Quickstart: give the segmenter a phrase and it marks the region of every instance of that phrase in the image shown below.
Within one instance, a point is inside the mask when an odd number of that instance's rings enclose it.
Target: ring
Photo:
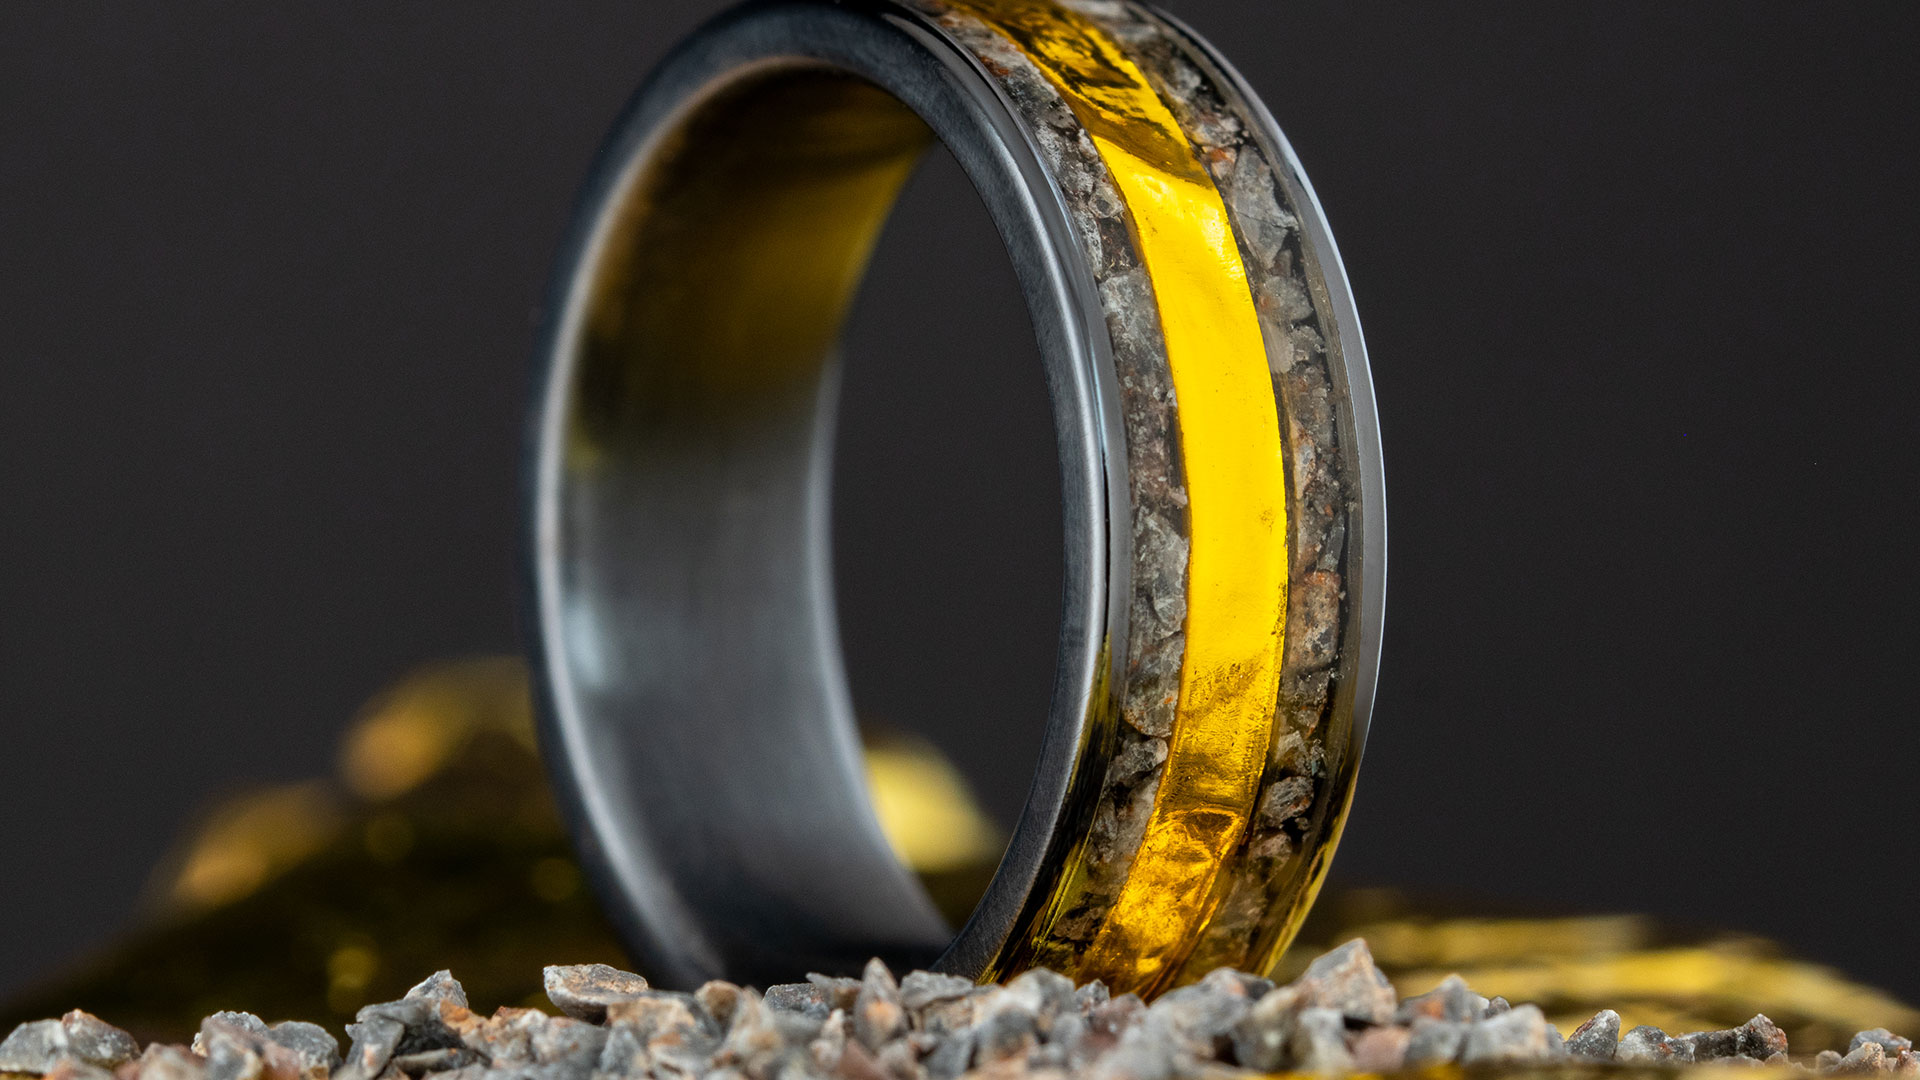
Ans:
[[[1384,491],[1368,367],[1343,268],[1314,196],[1279,129],[1242,80],[1203,40],[1164,14],[1125,0],[768,0],[733,9],[683,42],[642,85],[594,166],[561,258],[542,333],[530,461],[530,589],[544,752],[584,862],[641,969],[665,984],[785,981],[804,971],[855,972],[867,958],[996,980],[1037,965],[1148,996],[1222,966],[1266,971],[1297,929],[1327,868],[1349,805],[1372,702],[1384,592]],[[877,235],[904,180],[933,139],[949,148],[986,204],[1012,260],[1032,320],[1053,404],[1064,499],[1065,581],[1056,681],[1030,795],[986,895],[956,933],[890,851],[870,809],[836,635],[826,530],[837,335]]]

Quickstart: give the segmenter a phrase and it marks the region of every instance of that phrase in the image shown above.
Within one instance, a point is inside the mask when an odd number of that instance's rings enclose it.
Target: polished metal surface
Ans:
[[[594,168],[560,259],[540,352],[529,476],[533,646],[547,762],[588,870],[647,975],[688,987],[710,977],[786,982],[809,970],[849,973],[871,956],[975,976],[1006,973],[1059,910],[1071,859],[1094,827],[1128,670],[1129,612],[1138,561],[1123,389],[1115,369],[1113,317],[1072,200],[1008,83],[924,4],[779,0],[736,8],[684,42],[642,86]],[[1065,590],[1054,696],[1029,800],[988,893],[956,936],[888,849],[868,805],[835,629],[826,526],[838,319],[922,130],[947,146],[980,192],[1006,244],[1030,312],[1054,406],[1064,506]],[[1285,160],[1337,333],[1344,452],[1358,465],[1356,598],[1340,629],[1341,788],[1317,811],[1297,905],[1304,911],[1337,835],[1370,708],[1384,570],[1383,491],[1365,358],[1336,252],[1297,166],[1268,118],[1263,136]]]

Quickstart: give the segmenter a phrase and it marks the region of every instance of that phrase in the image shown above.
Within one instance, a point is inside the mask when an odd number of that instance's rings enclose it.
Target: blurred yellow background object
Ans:
[[[155,874],[150,923],[63,977],[0,1009],[0,1028],[82,1007],[151,1040],[185,1041],[205,1014],[242,1008],[269,1019],[348,1020],[361,1004],[394,998],[433,969],[452,968],[482,1009],[504,1004],[546,1007],[539,970],[552,962],[629,964],[567,848],[534,747],[525,670],[515,658],[490,657],[432,665],[370,702],[345,739],[339,777],[263,789],[216,805]],[[1323,949],[1360,935],[1403,996],[1424,992],[1456,972],[1480,993],[1539,1003],[1564,1033],[1602,1007],[1618,1010],[1624,1027],[1645,1023],[1673,1032],[1731,1027],[1762,1011],[1786,1029],[1797,1053],[1841,1046],[1862,1027],[1920,1030],[1920,1011],[1755,937],[1676,928],[1635,914],[1500,916],[1381,889],[1334,889],[1323,898],[1273,975],[1288,979]],[[993,869],[1002,840],[952,766],[925,742],[890,732],[867,736],[875,805],[889,839],[951,916],[969,910]]]

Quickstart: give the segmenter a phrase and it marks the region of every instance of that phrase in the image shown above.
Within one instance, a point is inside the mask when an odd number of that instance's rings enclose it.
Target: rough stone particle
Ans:
[[[390,1063],[390,1067],[410,1076],[416,1076],[428,1072],[442,1072],[466,1067],[480,1061],[479,1055],[464,1047],[445,1048],[395,1056]]]
[[[1354,939],[1315,959],[1297,982],[1307,991],[1311,1005],[1335,1009],[1346,1019],[1368,1024],[1382,1024],[1391,1021],[1397,1006],[1396,994],[1390,980],[1377,968],[1364,939]]]
[[[638,975],[597,963],[588,965],[550,966],[543,969],[544,990],[551,1003],[567,1016],[594,1023],[606,1020],[608,1006],[617,1001],[630,1000],[649,988],[647,980]]]
[[[1689,1045],[1669,1038],[1663,1030],[1649,1025],[1640,1025],[1630,1030],[1620,1038],[1615,1055],[1615,1061],[1624,1064],[1684,1064],[1692,1061],[1692,1051]]]
[[[830,1012],[814,1039],[809,1042],[808,1051],[815,1066],[823,1072],[832,1073],[838,1070],[847,1044],[847,1016],[844,1010],[836,1010]]]
[[[317,1025],[289,1022],[270,1029],[255,1015],[243,1012],[218,1012],[205,1018],[190,1048],[205,1058],[209,1080],[243,1080],[265,1074],[277,1080],[326,1080],[340,1061],[337,1042]]]
[[[1594,1061],[1613,1061],[1619,1043],[1620,1019],[1616,1011],[1603,1009],[1581,1025],[1567,1038],[1566,1047],[1571,1057],[1581,1060]]]
[[[1137,1027],[1137,1022],[1145,1014],[1145,1006],[1137,995],[1129,993],[1093,1005],[1084,1012],[1085,1028],[1063,1033],[1063,1038],[1073,1036],[1072,1041],[1062,1042],[1071,1059],[1089,1066],[1103,1055],[1118,1046],[1126,1032]]]
[[[1482,1015],[1482,1019],[1489,1018],[1503,1014],[1511,1010],[1512,1006],[1508,1000],[1502,996],[1495,996],[1487,1001],[1486,1007]]]
[[[63,1057],[45,1074],[45,1080],[115,1080],[115,1073],[73,1057]]]
[[[1895,1035],[1887,1029],[1883,1027],[1859,1031],[1852,1037],[1848,1049],[1849,1053],[1870,1042],[1880,1044],[1889,1057],[1912,1049],[1913,1045],[1911,1040]],[[1756,1020],[1765,1018],[1756,1016]]]
[[[137,1068],[140,1080],[203,1080],[206,1074],[205,1061],[181,1047],[155,1043],[149,1046],[139,1060]]]
[[[135,1059],[139,1053],[139,1047],[131,1035],[82,1010],[73,1010],[58,1020],[37,1021],[20,1025],[0,1043],[0,1072],[48,1073],[63,1059],[70,1059],[101,1068],[113,1068]]]
[[[911,1012],[919,1012],[935,1002],[964,997],[974,989],[975,985],[972,981],[961,977],[922,971],[912,971],[900,981],[899,992],[902,1006]]]
[[[876,1055],[875,1063],[882,1073],[891,1080],[924,1080],[924,1071],[918,1061],[918,1054],[906,1040],[902,1039],[888,1044]]]
[[[209,1042],[206,1054],[206,1080],[259,1080],[266,1071],[264,1062],[249,1044],[227,1031],[218,1031]]]
[[[1110,990],[1104,982],[1097,978],[1077,988],[1074,994],[1076,1006],[1083,1012],[1111,1000]]]
[[[1885,1048],[1879,1043],[1870,1041],[1861,1043],[1852,1049],[1834,1065],[1830,1071],[1845,1075],[1857,1075],[1878,1073],[1884,1070],[1887,1064]]]
[[[1485,1015],[1489,1000],[1473,992],[1458,975],[1449,975],[1434,990],[1405,999],[1395,1012],[1394,1022],[1408,1026],[1417,1018],[1423,1017],[1435,1020],[1462,1022],[1480,1019]]]
[[[829,1004],[826,991],[811,983],[771,985],[762,994],[763,1003],[769,1008],[777,1012],[805,1015],[824,1021],[833,1010]]]
[[[1295,1070],[1327,1074],[1344,1073],[1353,1071],[1353,1060],[1345,1041],[1345,1017],[1340,1009],[1322,1006],[1313,1006],[1300,1010],[1288,1045]]]
[[[1219,969],[1200,982],[1173,990],[1161,996],[1148,1009],[1149,1016],[1161,1023],[1186,1052],[1200,1059],[1218,1058],[1232,1046],[1232,1031],[1246,1016],[1256,995],[1252,991],[1265,989],[1228,969]]]
[[[1039,1043],[1039,1016],[1024,998],[1002,992],[988,995],[984,1016],[977,1027],[974,1063],[976,1067],[1017,1057],[1023,1057]]]
[[[15,1028],[0,1044],[0,1072],[43,1074],[49,1070],[66,1052],[66,1039],[57,1020],[42,1020],[24,1023]]]
[[[1410,1038],[1405,1051],[1405,1064],[1409,1067],[1451,1063],[1458,1059],[1464,1046],[1470,1025],[1466,1022],[1438,1020],[1422,1017],[1414,1020],[1410,1029]]]
[[[1368,1028],[1354,1038],[1351,1050],[1354,1067],[1358,1072],[1380,1074],[1397,1072],[1405,1067],[1407,1050],[1411,1039],[1410,1028],[1398,1026]]]
[[[1293,775],[1274,782],[1260,798],[1256,814],[1258,822],[1269,827],[1277,827],[1299,816],[1312,806],[1314,794],[1314,783],[1309,777]]]
[[[907,1019],[900,1000],[899,988],[887,966],[877,958],[869,961],[863,972],[859,991],[852,1010],[853,1032],[858,1041],[869,1050],[877,1051],[886,1043],[905,1031]]]
[[[1115,1047],[1096,1061],[1088,1070],[1088,1080],[1173,1080],[1178,1066],[1173,1048],[1165,1041],[1151,1037],[1148,1024],[1136,1024],[1126,1029]]]
[[[1074,984],[1066,977],[1045,968],[1037,968],[1024,973],[1005,984],[1005,993],[1022,1004],[1035,1015],[1039,1031],[1044,1037],[1057,1015],[1073,1007]]]
[[[1284,1068],[1288,1060],[1287,1049],[1300,1013],[1308,1005],[1306,992],[1297,984],[1273,990],[1259,998],[1229,1033],[1235,1058],[1242,1067],[1263,1072],[1275,1072]]]
[[[463,987],[446,969],[433,974],[409,990],[404,997],[411,999],[450,1003],[461,1008],[469,1008],[470,1004]]]
[[[1532,1062],[1556,1060],[1565,1056],[1564,1046],[1556,1029],[1548,1023],[1537,1006],[1523,1005],[1470,1026],[1459,1060],[1463,1064],[1494,1062]]]
[[[1892,1055],[1888,1065],[1890,1071],[1900,1075],[1920,1075],[1920,1055],[1916,1055],[1912,1050],[1904,1049],[1899,1051],[1896,1055]],[[1781,1054],[1780,1058],[1785,1059],[1785,1055]]]
[[[1815,1071],[1821,1073],[1830,1073],[1836,1070],[1843,1059],[1843,1055],[1835,1051],[1829,1049],[1820,1051],[1815,1060]]]
[[[721,980],[710,980],[697,989],[694,994],[695,999],[711,1019],[718,1025],[724,1028],[730,1025],[736,1008],[741,998],[742,988],[732,983]]]
[[[809,983],[819,988],[825,996],[830,1009],[846,1010],[851,1014],[857,997],[862,987],[862,980],[844,977],[828,976],[815,973],[811,973],[806,976]]]
[[[338,1067],[341,1061],[339,1044],[332,1034],[319,1025],[302,1021],[286,1021],[274,1025],[267,1030],[267,1039],[289,1051],[310,1070],[321,1070],[323,1075]]]
[[[966,1072],[973,1058],[975,1048],[972,1032],[960,1032],[940,1037],[937,1046],[921,1059],[921,1065],[932,1080],[952,1080]]]

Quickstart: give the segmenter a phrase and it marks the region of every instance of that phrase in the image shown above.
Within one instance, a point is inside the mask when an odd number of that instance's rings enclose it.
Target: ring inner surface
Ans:
[[[785,62],[752,69],[704,95],[655,142],[614,213],[592,267],[564,441],[561,570],[567,631],[561,651],[580,715],[576,734],[606,790],[591,811],[600,816],[604,863],[641,912],[640,940],[670,935],[674,950],[738,979],[780,982],[807,970],[849,971],[876,954],[898,965],[930,965],[952,936],[921,888],[893,856],[871,812],[838,649],[826,532],[836,340],[875,241],[898,193],[932,136],[914,112],[870,83],[834,70]]]

